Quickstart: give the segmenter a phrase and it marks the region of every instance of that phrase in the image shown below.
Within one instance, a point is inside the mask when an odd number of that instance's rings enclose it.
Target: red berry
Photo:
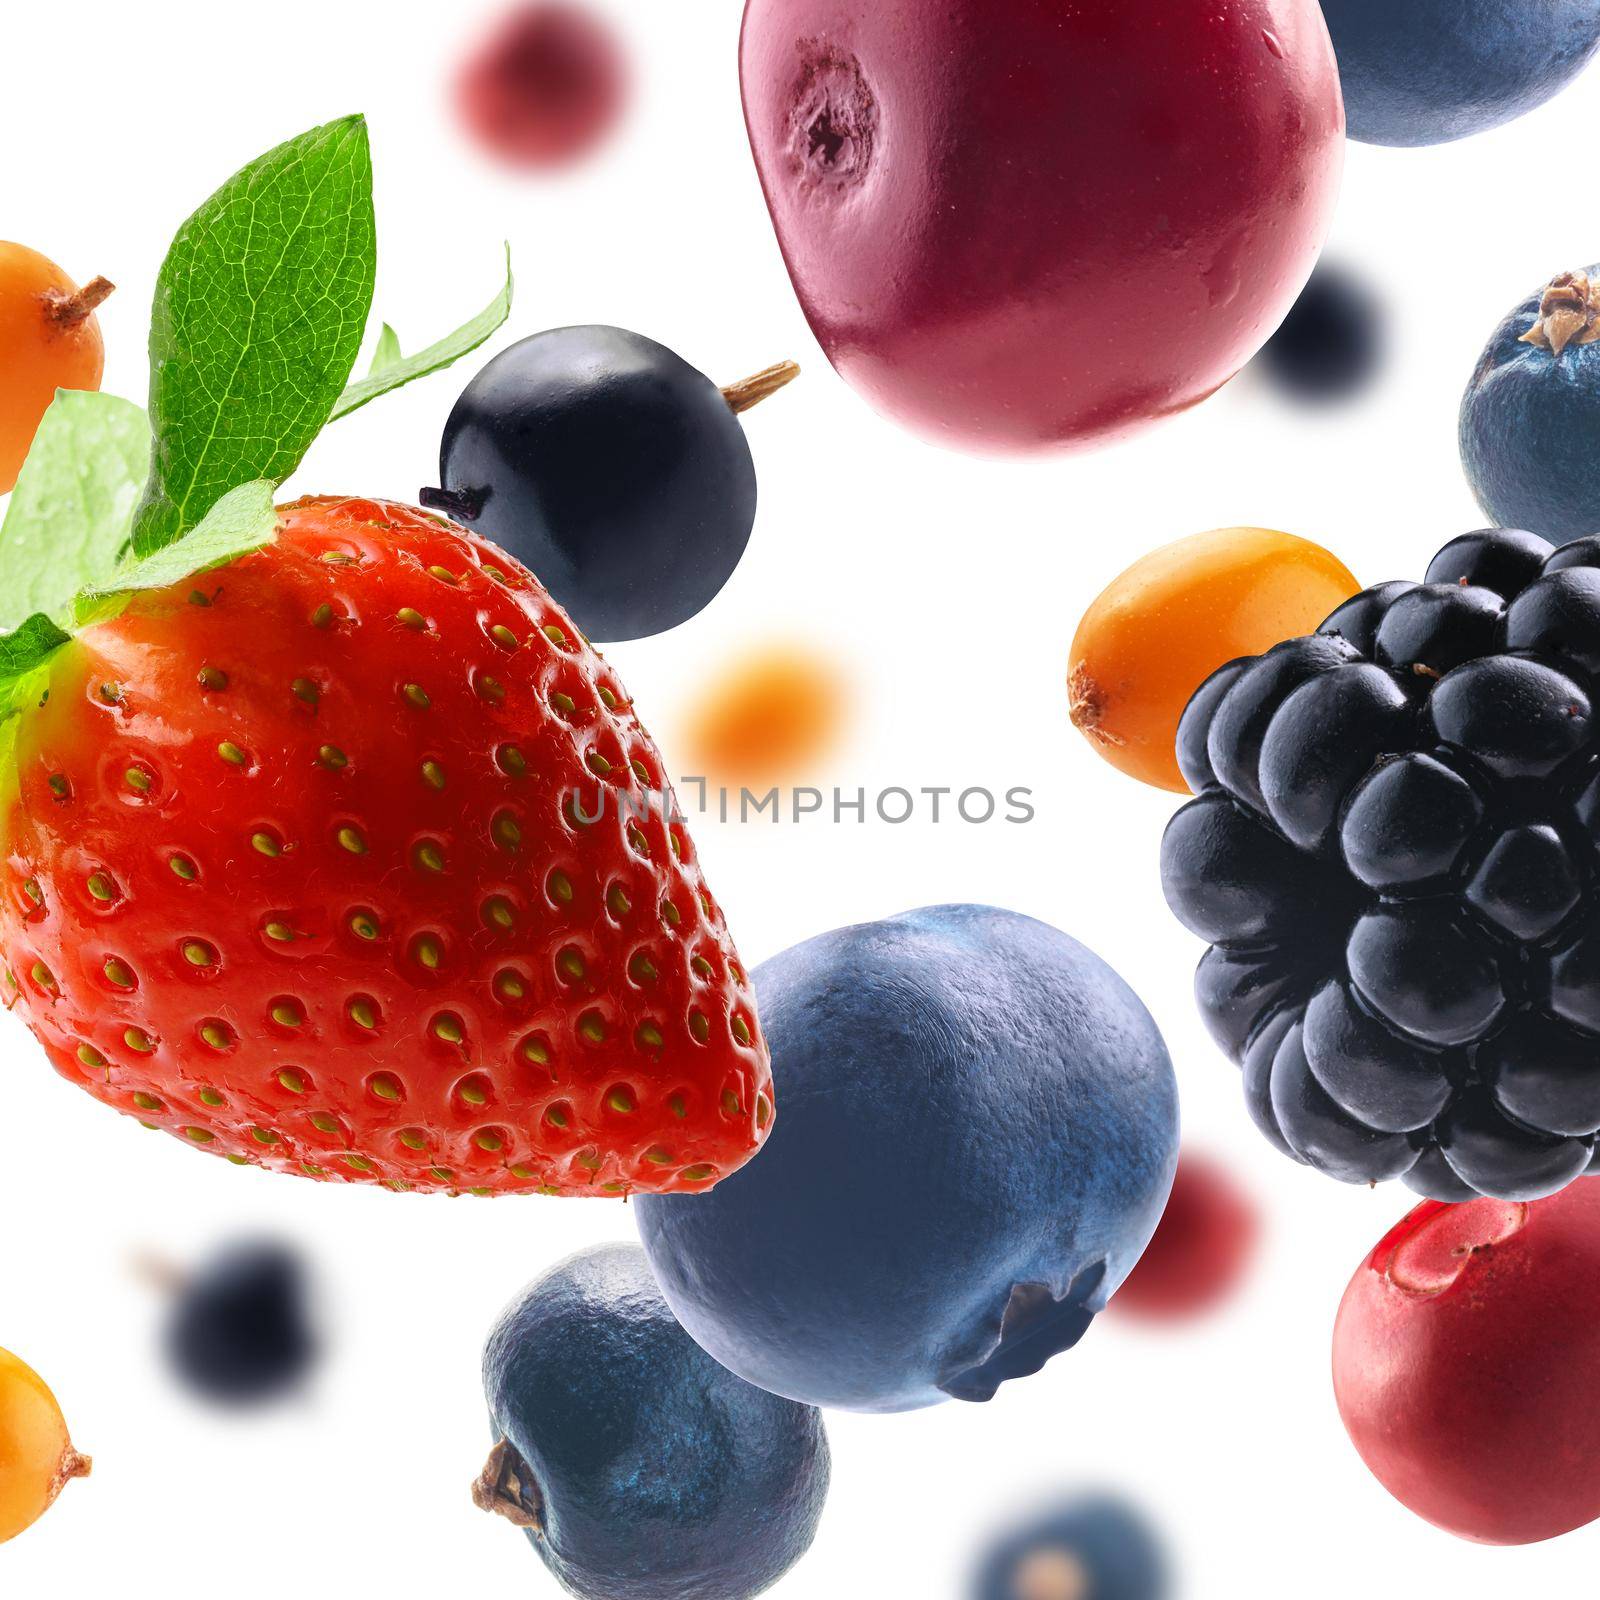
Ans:
[[[864,4],[859,0],[747,0],[741,74],[750,136],[787,265],[813,329],[841,372],[881,409],[939,443],[978,450],[1037,450],[1102,441],[1197,403],[1233,376],[1276,329],[1306,283],[1331,219],[1343,157],[1343,112],[1335,58],[1317,0],[1074,0],[941,0],[941,4]]]
[[[14,1001],[62,1073],[117,1109],[238,1162],[393,1187],[617,1194],[704,1189],[750,1158],[772,1125],[771,1080],[749,986],[679,821],[667,812],[664,766],[615,677],[537,582],[493,546],[422,512],[366,499],[311,499],[286,508],[276,543],[227,567],[141,598],[116,621],[90,629],[55,658],[47,700],[20,721],[14,797],[6,810],[0,940]]]
[[[1259,1224],[1256,1207],[1220,1162],[1186,1149],[1180,1158],[1170,1198],[1150,1244],[1111,1302],[1111,1309],[1147,1321],[1171,1321],[1193,1317],[1215,1308],[1240,1284],[1257,1241]]]
[[[564,165],[589,152],[614,127],[626,100],[627,74],[623,52],[607,24],[583,7],[560,3],[533,3],[518,6],[506,15],[464,64],[456,84],[456,102],[467,128],[498,158],[518,167],[541,168]]]
[[[1420,1516],[1461,1537],[1494,1544],[1524,1544],[1555,1537],[1600,1518],[1600,1454],[1594,1447],[1600,1397],[1600,1183],[1580,1182],[1549,1199],[1527,1202],[1479,1199],[1453,1206],[1431,1201],[1419,1206],[1385,1237],[1352,1279],[1337,1316],[1333,1350],[1335,1392],[1342,1418],[1360,1455],[1390,1493]]]

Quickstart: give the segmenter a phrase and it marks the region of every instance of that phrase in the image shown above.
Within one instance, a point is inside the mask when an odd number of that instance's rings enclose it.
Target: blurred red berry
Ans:
[[[1148,1248],[1111,1302],[1111,1309],[1148,1321],[1177,1321],[1201,1315],[1224,1301],[1241,1282],[1260,1229],[1256,1207],[1221,1162],[1186,1150],[1181,1155],[1170,1199]]]
[[[624,52],[610,27],[585,7],[557,2],[522,4],[502,17],[465,63],[456,82],[456,100],[469,131],[495,156],[512,165],[529,169],[559,167],[588,154],[613,128],[623,109],[628,84]]]
[[[1558,1536],[1600,1518],[1600,1453],[1594,1445],[1600,1414],[1600,1183],[1578,1182],[1554,1197],[1528,1203],[1483,1198],[1462,1204],[1424,1203],[1388,1234],[1355,1274],[1338,1312],[1333,1343],[1334,1389],[1343,1422],[1363,1460],[1393,1496],[1423,1518],[1461,1537],[1488,1544],[1527,1544]]]

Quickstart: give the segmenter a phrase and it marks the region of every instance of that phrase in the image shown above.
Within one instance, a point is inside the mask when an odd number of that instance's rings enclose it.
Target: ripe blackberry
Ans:
[[[1600,1162],[1600,717],[1600,537],[1556,550],[1536,535],[1502,530],[1469,534],[1444,547],[1420,584],[1383,584],[1347,602],[1313,635],[1223,667],[1193,697],[1179,732],[1178,761],[1197,797],[1172,819],[1163,847],[1163,880],[1173,912],[1211,945],[1197,973],[1196,996],[1216,1041],[1243,1069],[1248,1106],[1264,1134],[1295,1159],[1351,1184],[1398,1178],[1435,1200],[1541,1198]]]

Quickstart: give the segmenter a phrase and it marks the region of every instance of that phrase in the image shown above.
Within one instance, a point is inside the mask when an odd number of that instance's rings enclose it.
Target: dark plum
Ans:
[[[1382,366],[1386,342],[1385,311],[1379,296],[1365,280],[1347,268],[1324,260],[1317,268],[1281,326],[1262,350],[1256,364],[1285,396],[1301,402],[1324,403],[1347,400],[1367,389]]]
[[[757,472],[739,415],[789,382],[799,370],[786,363],[724,390],[661,344],[619,328],[585,325],[530,336],[499,354],[472,380],[455,405],[443,433],[440,488],[423,489],[420,501],[496,542],[537,574],[591,641],[613,642],[657,635],[694,617],[720,593],[746,552],[757,508]]]
[[[1200,790],[1169,826],[1161,856],[1164,884],[1175,915],[1212,943],[1196,976],[1196,997],[1213,1037],[1242,1068],[1247,1110],[1271,1143],[1325,1174],[1354,1183],[1400,1176],[1416,1191],[1451,1204],[1479,1194],[1514,1201],[1551,1193],[1600,1163],[1600,751],[1589,686],[1600,655],[1600,540],[1570,552],[1524,532],[1485,529],[1450,542],[1430,565],[1427,585],[1385,585],[1343,605],[1316,636],[1229,666],[1194,699],[1183,730]]]
[[[244,1241],[223,1246],[188,1276],[179,1276],[165,1332],[166,1355],[179,1378],[200,1397],[221,1404],[239,1406],[259,1404],[291,1392],[305,1379],[319,1355],[320,1341],[309,1306],[307,1270],[299,1253],[287,1245],[266,1241]]]

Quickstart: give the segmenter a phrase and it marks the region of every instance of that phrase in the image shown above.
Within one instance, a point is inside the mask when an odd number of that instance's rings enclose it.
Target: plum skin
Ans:
[[[751,1382],[795,1400],[864,1412],[903,1412],[955,1398],[981,1401],[1077,1342],[1144,1250],[1165,1205],[1177,1159],[1177,1089],[1170,1059],[1150,1014],[1109,966],[1062,932],[1011,911],[948,905],[821,935],[770,960],[753,974],[765,1032],[786,1086],[786,1103],[760,1160],[687,1205],[641,1199],[633,1211],[664,1295],[687,1331],[717,1360]]]
[[[1344,115],[1332,47],[1316,0],[1237,0],[1225,8],[1171,0],[1092,0],[1068,6],[1031,0],[877,0],[748,0],[740,60],[748,131],[786,263],[811,325],[838,370],[878,408],[939,444],[988,453],[1050,451],[1108,441],[1201,401],[1236,374],[1272,334],[1307,282],[1331,218],[1344,155]]]
[[[1454,1206],[1430,1200],[1414,1210],[1376,1248],[1352,1279],[1338,1312],[1333,1339],[1333,1381],[1340,1415],[1360,1455],[1387,1490],[1420,1517],[1463,1538],[1486,1544],[1520,1545],[1560,1536],[1600,1517],[1600,1458],[1593,1446],[1600,1379],[1600,1184],[1580,1181],[1549,1199],[1526,1202],[1477,1199]]]

